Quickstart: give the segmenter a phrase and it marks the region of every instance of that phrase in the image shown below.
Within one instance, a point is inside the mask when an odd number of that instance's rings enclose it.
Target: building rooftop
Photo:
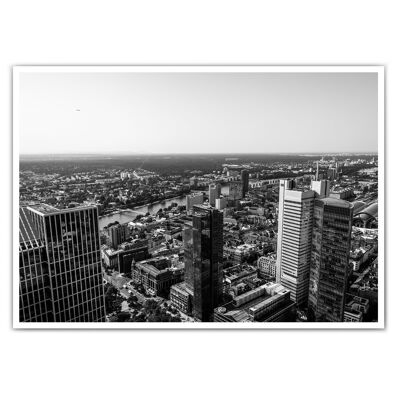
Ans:
[[[377,202],[369,205],[365,208],[363,209],[354,216],[356,216],[362,219],[364,219],[366,220],[370,218],[377,218],[378,216],[378,204]]]
[[[354,208],[354,212],[355,214],[357,213],[366,207],[366,203],[362,201],[354,201],[353,204]]]
[[[42,203],[39,204],[31,205],[27,207],[30,210],[40,215],[50,215],[59,213],[72,212],[78,210],[89,209],[98,208],[94,205],[86,205],[78,206],[70,208],[63,209],[59,209],[50,205]]]
[[[337,207],[344,208],[349,208],[347,209],[353,208],[353,204],[347,201],[330,197],[327,197],[318,199],[320,201],[324,203],[324,205]]]
[[[28,207],[28,208],[41,214],[47,214],[59,211],[59,209],[50,205],[46,204],[36,204]]]

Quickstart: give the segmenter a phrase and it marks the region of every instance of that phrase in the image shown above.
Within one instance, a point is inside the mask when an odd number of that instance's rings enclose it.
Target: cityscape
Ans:
[[[383,323],[383,280],[379,239],[378,203],[383,160],[378,150],[381,106],[378,102],[380,68],[284,68],[280,71],[261,67],[170,67],[65,67],[17,67],[15,74],[15,111],[18,162],[15,168],[19,209],[19,263],[15,273],[14,321],[18,327],[81,327],[82,322],[107,327],[148,327],[207,328],[320,327],[376,327]]]
[[[96,155],[20,156],[19,189],[19,322],[168,322],[192,323],[203,322],[226,323],[296,322],[303,324],[314,322],[378,322],[378,169],[378,154],[325,153],[321,154],[298,154]]]

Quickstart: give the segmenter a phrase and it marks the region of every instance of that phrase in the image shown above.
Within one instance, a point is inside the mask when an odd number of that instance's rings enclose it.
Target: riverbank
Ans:
[[[99,218],[99,226],[101,230],[110,223],[117,222],[121,223],[121,224],[133,221],[137,215],[145,215],[148,213],[151,215],[155,215],[159,210],[161,208],[165,208],[169,207],[172,203],[176,203],[178,205],[185,205],[186,201],[186,195],[181,195],[159,201],[157,201],[141,206],[131,208],[116,210],[110,213],[106,214]]]

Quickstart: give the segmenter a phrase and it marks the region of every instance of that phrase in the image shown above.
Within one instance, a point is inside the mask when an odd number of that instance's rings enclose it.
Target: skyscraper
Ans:
[[[243,192],[242,193],[242,197],[246,197],[245,196],[249,189],[249,171],[247,170],[242,170],[241,173],[241,178],[243,186],[242,187]]]
[[[330,182],[327,180],[319,180],[317,181],[312,181],[311,184],[311,191],[312,189],[315,193],[316,191],[316,196],[320,198],[328,197],[330,193]]]
[[[209,185],[209,204],[214,207],[216,204],[216,199],[218,199],[221,195],[221,184],[217,183],[215,183]]]
[[[104,290],[102,280],[100,246],[97,208],[91,206],[74,208],[62,210],[44,204],[20,208],[20,322],[27,322],[41,321],[46,322],[105,322]]]
[[[300,306],[307,305],[309,282],[313,213],[315,193],[313,190],[303,191],[299,191],[295,190],[295,184],[294,180],[280,180],[279,205],[278,228],[277,259],[277,267],[276,274],[278,282],[291,291],[291,299]]]
[[[346,201],[333,198],[315,199],[313,232],[308,306],[311,320],[337,322],[343,321],[346,285],[347,281],[352,223],[353,211],[353,205]]]
[[[19,213],[19,318],[20,322],[54,322],[53,305],[51,299],[51,289],[50,284],[49,269],[46,257],[46,248],[45,243],[40,233],[34,224],[31,216],[26,209],[21,207]]]
[[[196,205],[202,204],[204,200],[203,195],[202,193],[192,193],[186,196],[186,210],[188,215],[191,215],[193,210],[193,206]]]
[[[243,183],[240,181],[233,181],[228,183],[228,200],[232,201],[239,200],[243,198]]]
[[[218,306],[222,292],[222,265],[221,265],[223,253],[223,216],[221,212],[210,207],[194,205],[193,209],[192,226],[187,226],[184,233],[185,263],[185,280],[188,290],[193,292],[193,315],[196,320],[206,322],[211,322],[214,308]]]

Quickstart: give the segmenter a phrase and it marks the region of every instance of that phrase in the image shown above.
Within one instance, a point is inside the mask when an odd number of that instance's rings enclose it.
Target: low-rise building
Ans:
[[[214,322],[294,322],[296,317],[296,305],[290,298],[290,291],[279,284],[272,283],[261,286],[233,298],[233,300],[214,310]]]
[[[256,252],[256,245],[252,244],[243,244],[236,247],[224,247],[224,254],[228,257],[232,259],[235,263],[242,263],[246,257],[247,257]],[[225,223],[225,218],[224,221]]]
[[[182,282],[171,286],[170,295],[171,304],[187,315],[191,313],[192,309],[192,302],[193,294],[190,293],[185,282]]]
[[[344,313],[344,322],[362,322],[364,316],[368,313],[369,309],[369,300],[358,296],[351,296],[350,300],[346,303]]]
[[[276,279],[276,254],[271,254],[273,255],[263,256],[258,258],[257,262],[257,266],[259,270],[260,277],[266,279],[271,278]]]
[[[170,260],[166,257],[158,257],[150,259],[132,264],[132,278],[134,282],[142,284],[147,291],[152,294],[158,296],[167,297],[170,290],[171,286],[183,280],[184,272],[184,267],[181,265],[176,267],[172,266]]]

